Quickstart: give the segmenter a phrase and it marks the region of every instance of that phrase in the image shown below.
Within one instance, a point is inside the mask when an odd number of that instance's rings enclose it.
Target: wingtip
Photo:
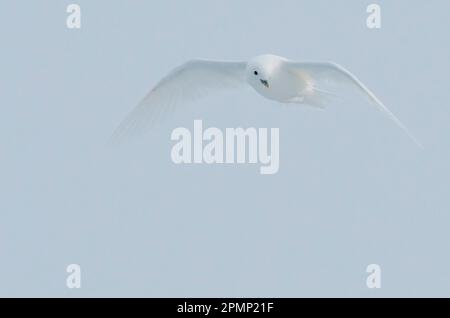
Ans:
[[[420,141],[416,140],[415,141],[416,144],[420,150],[421,151],[425,151],[425,147],[424,146]]]

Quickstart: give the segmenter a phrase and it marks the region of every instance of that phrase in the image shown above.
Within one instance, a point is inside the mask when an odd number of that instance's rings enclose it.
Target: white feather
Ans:
[[[129,114],[116,130],[113,137],[115,141],[135,135],[143,133],[147,128],[152,126],[159,121],[169,111],[182,102],[194,100],[217,90],[231,88],[245,85],[245,72],[246,62],[240,62],[203,60],[192,60],[176,68],[160,81]]]
[[[400,120],[377,98],[375,94],[371,91],[353,74],[338,64],[331,62],[299,62],[289,61],[290,66],[301,72],[307,73],[312,80],[319,83],[320,81],[329,82],[340,83],[353,85],[371,100],[374,105],[404,131],[419,147],[424,148],[418,140]]]

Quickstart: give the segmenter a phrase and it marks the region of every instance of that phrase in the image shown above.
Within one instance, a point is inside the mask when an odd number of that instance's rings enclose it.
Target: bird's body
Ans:
[[[148,127],[157,122],[163,113],[185,100],[199,97],[214,90],[249,85],[263,97],[283,103],[292,103],[303,104],[323,108],[333,94],[321,88],[321,83],[351,84],[364,94],[384,113],[400,127],[419,145],[421,144],[410,134],[408,130],[363,83],[343,67],[331,62],[298,62],[274,55],[267,54],[255,57],[247,62],[217,61],[207,60],[192,60],[176,68],[159,82],[130,114],[115,132],[115,137],[120,138],[142,132]]]

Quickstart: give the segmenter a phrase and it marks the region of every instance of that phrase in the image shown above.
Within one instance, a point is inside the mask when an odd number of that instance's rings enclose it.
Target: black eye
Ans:
[[[254,74],[254,75],[258,75],[258,73],[255,69]]]

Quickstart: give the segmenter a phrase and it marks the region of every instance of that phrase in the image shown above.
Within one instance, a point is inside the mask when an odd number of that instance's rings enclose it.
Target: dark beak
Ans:
[[[267,80],[260,79],[260,82],[265,86],[268,88],[269,88],[269,84]]]

